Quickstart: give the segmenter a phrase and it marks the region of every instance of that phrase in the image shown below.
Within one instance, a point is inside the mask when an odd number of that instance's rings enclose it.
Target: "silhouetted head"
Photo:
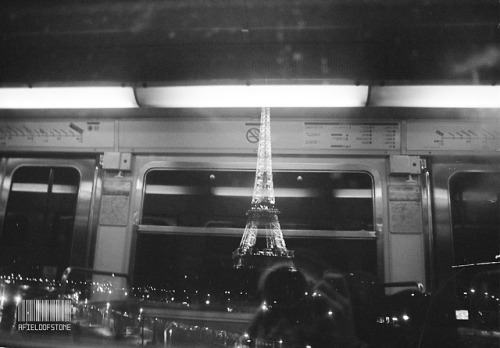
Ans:
[[[259,289],[262,297],[269,306],[279,306],[277,307],[289,306],[302,299],[307,291],[307,284],[304,275],[299,271],[289,265],[279,264],[281,265],[276,265],[267,270],[262,276],[259,283]]]

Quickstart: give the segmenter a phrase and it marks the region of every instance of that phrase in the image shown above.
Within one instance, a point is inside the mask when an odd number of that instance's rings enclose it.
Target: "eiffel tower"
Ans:
[[[292,250],[287,250],[278,218],[279,211],[274,207],[275,203],[275,197],[273,183],[271,148],[270,108],[266,107],[261,109],[260,133],[259,137],[257,165],[253,195],[251,203],[251,207],[247,212],[248,220],[239,246],[233,253],[234,268],[264,268],[278,262],[287,262],[293,267],[291,260],[294,254]],[[258,240],[264,239],[257,236],[265,236],[265,245],[258,250],[257,245]]]

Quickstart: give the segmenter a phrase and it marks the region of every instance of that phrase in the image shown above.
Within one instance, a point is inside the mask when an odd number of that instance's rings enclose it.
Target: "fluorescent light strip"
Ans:
[[[373,86],[371,92],[369,106],[390,107],[415,107],[438,108],[500,108],[500,86]]]
[[[146,194],[175,195],[199,195],[208,194],[208,191],[203,189],[202,187],[188,186],[160,185],[146,185]],[[319,189],[278,188],[274,188],[275,197],[301,198],[314,197],[320,197],[324,193]],[[252,197],[253,193],[253,188],[249,187],[212,187],[209,192],[215,196],[238,197]],[[371,190],[334,190],[333,193],[335,198],[371,198]]]
[[[321,196],[321,190],[317,189],[305,189],[283,188],[274,188],[275,197],[301,198],[312,197],[317,197]],[[253,193],[253,188],[233,187],[215,187],[211,189],[211,193],[216,196],[233,196],[252,197]]]
[[[253,189],[252,188],[240,187],[214,187],[212,188],[211,189],[211,193],[216,196],[221,196],[246,197],[252,197],[253,193]]]
[[[34,87],[32,88],[0,88],[0,109],[74,109],[97,108],[138,108],[135,98],[133,88],[129,87]]]
[[[87,109],[126,108],[148,107],[167,108],[219,108],[260,107],[264,106],[275,107],[365,107],[368,99],[368,86],[334,85],[214,85],[206,86],[137,87],[134,93],[133,87],[44,87],[22,88],[0,88],[0,109]],[[369,106],[388,107],[464,108],[500,108],[500,86],[423,86],[372,86],[370,94]]]
[[[48,191],[48,184],[44,184],[26,183],[14,183],[11,190],[17,192],[22,192],[43,193],[47,193]]]
[[[42,193],[48,193],[48,184],[24,183],[14,183],[12,186],[12,192],[21,192]],[[77,194],[77,187],[69,185],[62,185],[54,184],[52,187],[52,193],[65,194]]]
[[[227,85],[223,86],[189,86],[136,88],[136,94],[139,105],[149,107],[178,108],[220,108],[229,107],[233,108],[244,107],[260,107],[264,106],[273,107],[364,107],[368,96],[368,86],[328,85],[256,85],[246,86]]]
[[[76,186],[66,185],[62,185],[54,184],[52,188],[52,193],[65,194],[76,194],[78,191]]]
[[[336,198],[353,198],[360,199],[373,198],[372,194],[372,190],[368,189],[336,189],[332,190],[332,196]]]
[[[207,192],[200,187],[188,186],[162,185],[147,185],[146,188],[145,193],[148,194],[172,195],[200,195]]]

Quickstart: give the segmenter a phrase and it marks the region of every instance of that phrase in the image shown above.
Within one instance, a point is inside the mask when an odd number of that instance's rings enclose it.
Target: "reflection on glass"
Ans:
[[[69,264],[69,260],[80,176],[77,170],[72,168],[31,167],[27,166],[16,170],[13,175],[1,238],[0,266],[3,274],[26,277],[60,278],[63,271]]]
[[[456,318],[460,323],[460,327],[469,327],[473,329],[499,331],[500,327],[500,212],[500,173],[469,172],[457,174],[450,179],[450,194],[452,218],[454,262],[453,268],[456,272],[455,285],[457,304]],[[468,316],[465,321],[463,313]]]
[[[142,225],[151,225],[199,227],[228,227],[245,228],[246,214],[252,197],[255,172],[249,171],[195,171],[151,170],[146,177]],[[282,229],[310,230],[373,231],[373,187],[371,175],[364,173],[340,173],[290,172],[274,171],[273,176],[275,189],[276,203],[281,213],[279,219]]]
[[[262,292],[259,285],[267,270],[256,268],[233,268],[232,253],[239,244],[246,222],[246,213],[251,202],[255,175],[253,171],[168,170],[158,169],[146,173],[141,228],[136,240],[133,270],[133,286],[132,293],[142,306],[141,318],[151,312],[162,318],[163,336],[156,339],[173,345],[185,342],[200,342],[232,346],[236,339],[242,338],[257,310],[262,307]],[[280,223],[284,232],[295,230],[286,237],[287,248],[295,251],[294,263],[300,271],[308,270],[307,290],[299,295],[308,303],[311,296],[317,296],[315,284],[321,280],[325,271],[334,272],[347,280],[353,301],[353,309],[369,322],[371,318],[364,299],[369,297],[367,288],[375,287],[378,270],[377,259],[377,243],[376,239],[350,238],[336,238],[335,231],[373,231],[373,185],[371,175],[361,172],[277,172],[272,173],[275,186],[276,205],[280,207]],[[272,309],[277,304],[268,303],[266,308]]]
[[[499,231],[500,221],[500,174],[490,173],[461,173],[454,176],[450,182],[450,189],[452,216],[455,261],[455,265],[461,265],[495,261],[500,261],[497,257],[500,253],[500,235]]]
[[[134,272],[134,286],[135,294],[144,300],[155,301],[180,305],[186,308],[216,309],[225,311],[244,310],[249,305],[257,305],[257,278],[259,274],[250,270],[234,270],[232,260],[232,252],[239,243],[241,235],[229,236],[206,235],[198,236],[175,234],[162,235],[156,234],[140,234],[138,238]],[[322,266],[345,274],[359,272],[375,275],[377,271],[376,252],[376,241],[370,240],[307,238],[287,238],[287,246],[296,251],[295,259],[297,263],[311,262],[311,259],[321,260]]]

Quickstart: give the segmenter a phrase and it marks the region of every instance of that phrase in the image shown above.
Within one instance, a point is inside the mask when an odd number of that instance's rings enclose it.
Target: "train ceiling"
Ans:
[[[342,79],[368,84],[396,81],[412,84],[428,81],[446,81],[453,84],[496,84],[500,77],[500,2],[496,0],[271,0],[137,0],[26,1],[3,1],[0,13],[0,83],[4,86],[14,84],[33,84],[51,82],[79,82],[88,83],[105,81],[125,84],[184,83],[211,80],[265,80]]]

